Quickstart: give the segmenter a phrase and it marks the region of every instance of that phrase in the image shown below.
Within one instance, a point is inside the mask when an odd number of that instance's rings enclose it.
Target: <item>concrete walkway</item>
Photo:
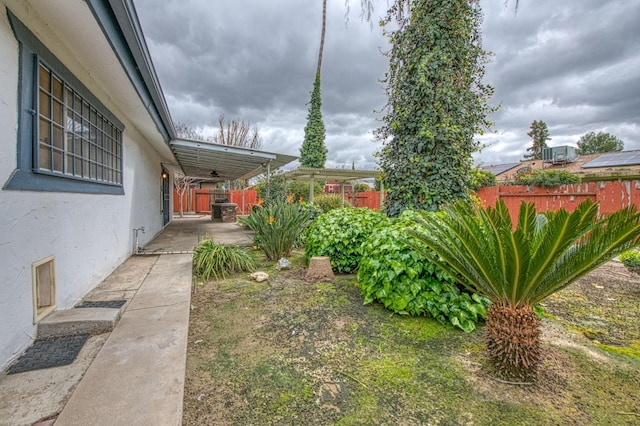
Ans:
[[[52,418],[39,425],[57,425],[181,425],[190,304],[192,250],[206,235],[223,244],[249,245],[253,242],[251,233],[236,224],[213,223],[209,217],[191,217],[175,220],[141,252],[146,255],[129,258],[84,299],[92,301],[127,299],[120,320],[112,332],[91,337],[75,361],[70,365],[0,377],[0,425],[31,425],[39,419]]]
[[[191,255],[160,256],[127,308],[98,355],[89,368],[56,421],[54,425],[177,425],[181,424],[190,302]]]

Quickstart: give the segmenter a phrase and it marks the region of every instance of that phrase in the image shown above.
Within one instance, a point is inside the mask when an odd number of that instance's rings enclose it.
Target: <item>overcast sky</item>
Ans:
[[[490,117],[494,124],[494,132],[479,139],[487,146],[475,159],[478,164],[498,164],[519,161],[532,142],[527,135],[532,120],[545,120],[550,130],[549,146],[574,145],[588,131],[613,133],[624,141],[626,150],[640,148],[640,0],[519,0],[518,12],[514,13],[515,0],[480,0],[484,14],[483,47],[494,54],[485,76],[485,82],[495,87],[492,105],[501,105],[501,109]],[[321,26],[322,1],[278,0],[135,0],[135,5],[173,120],[184,123],[207,135],[215,133],[218,115],[248,120],[259,127],[264,150],[299,156],[316,66]],[[357,168],[372,169],[376,167],[373,154],[382,144],[373,140],[372,131],[380,126],[381,110],[385,104],[384,86],[379,82],[387,68],[387,60],[381,53],[387,43],[377,22],[386,10],[386,0],[377,0],[374,26],[359,19],[359,0],[351,0],[352,10],[346,23],[344,0],[328,0],[327,27],[322,72],[322,111],[327,131],[328,167],[350,167],[353,161]]]

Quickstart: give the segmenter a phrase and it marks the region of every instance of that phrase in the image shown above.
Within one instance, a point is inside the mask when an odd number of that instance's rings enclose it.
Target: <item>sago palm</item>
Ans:
[[[414,234],[424,245],[415,247],[427,258],[452,275],[460,277],[463,284],[472,290],[489,298],[493,302],[487,313],[485,342],[490,360],[502,377],[514,380],[529,380],[534,378],[541,359],[540,332],[539,322],[533,310],[533,306],[619,254],[638,244],[640,233],[640,216],[634,207],[598,217],[598,205],[590,201],[583,202],[571,214],[564,210],[537,214],[533,204],[521,203],[517,225],[514,229],[507,207],[502,200],[493,207],[483,209],[466,202],[460,202],[446,209],[444,213],[425,213],[416,219],[420,226]]]

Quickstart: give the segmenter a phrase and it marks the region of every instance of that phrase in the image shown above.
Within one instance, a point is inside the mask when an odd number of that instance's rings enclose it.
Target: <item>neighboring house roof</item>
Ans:
[[[593,168],[614,167],[627,166],[640,165],[640,151],[624,151],[622,152],[616,152],[603,154],[588,163],[584,164],[582,168]]]
[[[495,176],[497,176],[515,167],[520,165],[522,163],[504,163],[506,164],[490,165],[480,166],[480,169],[491,173]]]
[[[640,150],[634,151],[625,151],[617,153],[601,153],[578,156],[576,161],[563,164],[556,164],[546,163],[541,160],[522,161],[519,163],[510,163],[501,165],[481,166],[481,169],[493,172],[499,182],[514,180],[517,178],[518,171],[523,170],[541,169],[548,170],[564,170],[578,175],[584,178],[601,175],[635,175],[640,174]]]

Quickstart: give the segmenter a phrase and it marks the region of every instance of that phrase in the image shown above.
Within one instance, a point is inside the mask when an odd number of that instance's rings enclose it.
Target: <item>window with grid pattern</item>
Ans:
[[[17,159],[16,168],[2,188],[9,190],[47,191],[120,195],[124,195],[123,156],[123,136],[124,126],[118,119],[23,23],[7,9],[7,14],[14,34],[19,44],[19,70]]]
[[[64,174],[78,178],[114,184],[122,184],[121,154],[122,150],[122,138],[121,131],[83,97],[69,86],[47,66],[40,61],[38,73],[38,86],[39,90],[38,105],[38,134],[37,167],[39,171]]]

